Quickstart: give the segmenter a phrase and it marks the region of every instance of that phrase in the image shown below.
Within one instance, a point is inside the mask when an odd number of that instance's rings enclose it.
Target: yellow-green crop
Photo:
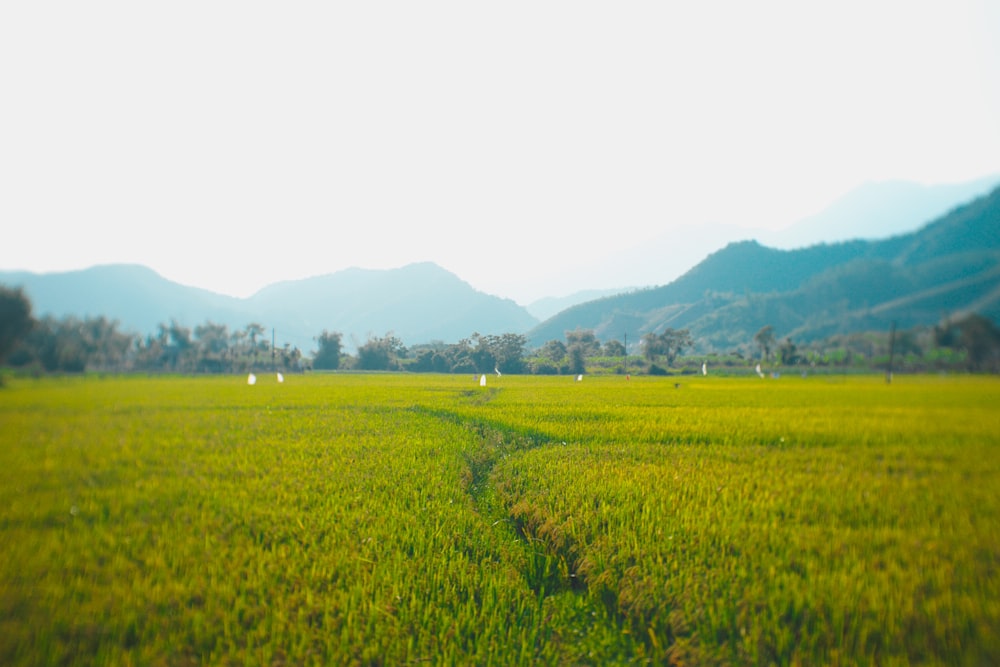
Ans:
[[[986,664],[1000,662],[1000,531],[1000,382],[992,378],[899,377],[891,386],[876,378],[754,380],[623,378],[497,378],[483,389],[466,376],[330,375],[247,384],[240,378],[78,378],[11,381],[0,393],[0,658],[3,664],[391,664],[426,661],[437,664],[712,664]]]

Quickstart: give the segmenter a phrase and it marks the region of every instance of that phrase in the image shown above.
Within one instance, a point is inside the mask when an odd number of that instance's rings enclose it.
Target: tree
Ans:
[[[405,355],[405,348],[402,341],[389,332],[382,338],[370,336],[367,342],[358,348],[358,368],[364,370],[395,370],[398,366],[398,358]]]
[[[483,336],[477,332],[471,335],[472,340],[476,343],[475,347],[470,349],[470,357],[475,368],[478,373],[483,373],[492,372],[496,365],[496,359],[488,336]]]
[[[342,351],[342,334],[339,332],[330,332],[324,329],[321,334],[315,339],[319,347],[313,357],[313,366],[316,369],[327,370],[335,370],[340,367],[340,363]]]
[[[493,368],[510,373],[521,373],[524,369],[524,355],[527,344],[527,338],[522,334],[506,333],[499,336],[492,335],[481,337],[480,341],[485,342],[493,361]]]
[[[168,341],[167,352],[169,359],[169,364],[172,370],[184,372],[193,368],[196,354],[191,336],[191,330],[183,326],[175,320],[171,320],[171,324],[167,327],[161,324],[161,331],[165,331]]]
[[[558,364],[567,355],[567,349],[565,344],[558,340],[553,339],[545,343],[540,350],[540,355]]]
[[[119,324],[118,320],[109,320],[102,316],[95,318],[86,318],[81,325],[81,336],[85,342],[85,347],[88,353],[87,366],[103,370],[116,371],[124,370],[129,362],[130,353],[134,350],[136,337],[132,334],[118,331]]]
[[[300,367],[300,363],[302,356],[301,351],[296,347],[292,347],[291,344],[286,342],[282,347],[281,356],[281,362],[282,368],[286,371],[298,370]]]
[[[410,348],[406,353],[414,360],[406,365],[406,369],[416,372],[490,373],[497,369],[504,373],[523,373],[526,369],[524,358],[527,339],[524,335],[511,333],[499,335],[485,335],[474,333],[468,338],[464,338],[454,344],[446,344],[440,341],[417,345]]]
[[[605,343],[603,353],[607,357],[621,357],[625,356],[626,352],[624,345],[619,340],[612,340]]]
[[[660,336],[661,348],[666,358],[668,366],[671,366],[684,349],[691,347],[693,344],[693,340],[688,329],[684,329],[676,330],[672,328],[667,328]]]
[[[797,347],[793,342],[791,338],[786,338],[784,342],[782,342],[779,348],[779,354],[782,365],[793,365],[799,362],[799,357],[797,353]]]
[[[263,335],[265,331],[264,327],[258,323],[251,323],[245,326],[246,337],[250,340],[250,349],[253,359],[253,367],[257,366],[256,365],[258,353],[258,346],[257,337]]]
[[[425,372],[446,373],[450,371],[451,367],[447,353],[449,348],[435,349],[432,347],[424,345],[417,351],[411,348],[410,353],[415,359],[413,363],[409,365],[408,369],[417,372]]]
[[[194,327],[194,335],[197,342],[197,368],[203,371],[220,372],[224,371],[228,351],[230,336],[227,325],[210,322]]]
[[[576,375],[581,374],[585,372],[585,347],[579,344],[575,344],[570,346],[568,353],[569,363],[569,370],[571,374]]]
[[[83,373],[86,369],[89,349],[81,335],[82,328],[80,321],[73,317],[69,317],[58,324],[56,330],[57,369],[72,373]]]
[[[978,314],[971,314],[960,323],[962,334],[961,338],[968,355],[969,369],[977,371],[995,371],[1000,370],[1000,331],[992,321]]]
[[[754,337],[754,341],[760,348],[762,352],[762,359],[766,361],[770,356],[770,352],[776,341],[772,325],[766,325],[757,332]]]
[[[585,371],[585,359],[589,357],[598,356],[601,350],[601,345],[593,330],[585,330],[578,329],[565,332],[569,372],[574,375],[581,374]]]
[[[463,338],[457,343],[448,347],[443,354],[447,358],[450,372],[455,373],[469,373],[478,372],[473,356],[473,350],[470,338]]]
[[[565,332],[567,351],[574,346],[579,346],[582,350],[584,356],[599,356],[601,345],[595,334],[594,330],[589,329],[585,330],[581,329],[575,329],[577,330]]]
[[[0,285],[0,364],[4,361],[9,353],[31,330],[33,323],[31,312],[31,305],[22,288],[9,289]]]
[[[687,348],[693,345],[693,340],[688,329],[682,329],[678,330],[668,327],[663,333],[658,335],[652,332],[644,334],[641,340],[644,357],[652,364],[659,356],[664,356],[668,366],[672,365],[678,356]]]
[[[647,361],[652,362],[662,353],[662,343],[660,337],[653,332],[648,332],[642,336],[641,341],[644,356]]]
[[[971,314],[961,319],[935,329],[935,341],[939,346],[965,350],[967,368],[971,371],[1000,371],[1000,329],[990,320],[978,314]]]
[[[18,366],[36,365],[47,371],[80,372],[89,370],[125,371],[137,358],[143,349],[137,345],[136,336],[118,331],[118,323],[101,317],[80,320],[71,316],[58,321],[48,316],[34,324],[10,358],[11,362]]]

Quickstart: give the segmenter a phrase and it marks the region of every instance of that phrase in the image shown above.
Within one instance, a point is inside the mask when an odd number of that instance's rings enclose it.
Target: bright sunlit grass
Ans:
[[[0,661],[4,664],[394,664],[423,660],[448,664],[620,663],[859,664],[923,663],[988,664],[1000,660],[1000,533],[1000,382],[992,378],[901,377],[888,387],[881,378],[721,379],[585,378],[502,377],[481,388],[467,376],[347,375],[267,377],[248,387],[245,377],[13,379],[0,393]]]

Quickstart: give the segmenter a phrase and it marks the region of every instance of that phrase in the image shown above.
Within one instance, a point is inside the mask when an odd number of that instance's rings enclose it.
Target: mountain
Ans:
[[[735,242],[712,254],[681,277],[667,285],[576,305],[541,324],[528,334],[532,344],[563,338],[566,331],[578,328],[594,329],[600,339],[622,339],[627,332],[634,342],[645,332],[660,331],[667,327],[688,328],[702,349],[726,350],[748,345],[756,331],[770,323],[778,335],[803,342],[837,333],[888,328],[894,320],[901,327],[936,324],[943,317],[974,311],[1000,321],[1000,187],[990,194],[958,208],[914,232],[877,241],[855,240],[791,250],[766,247],[755,241]]]
[[[0,283],[24,286],[29,297],[36,317],[43,315],[89,317],[103,316],[120,321],[126,328],[143,333],[154,333],[159,323],[169,323],[171,318],[192,325],[203,322],[209,314],[212,320],[220,323],[246,325],[250,315],[239,299],[168,281],[149,268],[140,265],[119,264],[98,266],[76,271],[39,274],[24,272],[0,272]]]
[[[528,312],[540,321],[543,321],[566,309],[578,304],[604,297],[631,291],[637,288],[604,289],[593,289],[576,292],[563,297],[546,297],[535,301],[525,306]]]
[[[279,344],[289,343],[307,352],[322,329],[341,331],[349,349],[369,336],[391,331],[409,345],[436,340],[451,342],[476,333],[529,332],[532,344],[563,338],[567,329],[594,328],[602,339],[629,337],[633,342],[646,331],[688,327],[705,348],[727,349],[746,344],[759,327],[770,323],[779,334],[801,340],[862,328],[884,328],[894,319],[902,326],[933,323],[943,316],[975,310],[1000,320],[997,310],[997,191],[936,218],[934,223],[917,230],[916,216],[984,186],[996,177],[954,186],[924,187],[906,183],[884,183],[860,188],[819,215],[791,228],[785,239],[866,237],[901,226],[910,231],[880,240],[846,240],[786,250],[748,240],[748,230],[725,225],[676,231],[575,278],[582,284],[661,284],[625,293],[616,290],[574,294],[564,300],[544,299],[529,306],[537,315],[509,300],[486,295],[432,263],[416,264],[388,271],[352,269],[313,278],[273,284],[244,300],[170,282],[144,266],[114,265],[56,274],[0,272],[0,284],[24,285],[38,315],[105,316],[119,321],[124,329],[146,334],[172,319],[190,327],[209,321],[240,329],[253,321],[276,330]]]
[[[693,224],[671,224],[670,231],[642,239],[632,246],[581,266],[568,268],[560,274],[561,282],[580,286],[633,285],[657,286],[666,284],[682,276],[711,253],[732,242],[756,240],[769,247],[784,249],[804,248],[812,245],[860,239],[873,240],[915,231],[929,220],[937,219],[956,207],[989,192],[1000,184],[1000,173],[962,183],[926,185],[908,181],[887,181],[866,183],[848,192],[814,215],[802,219],[788,227],[776,231],[721,222]],[[622,225],[622,233],[628,234],[627,225]]]
[[[391,330],[407,344],[435,341],[454,342],[475,332],[486,334],[523,333],[539,322],[514,301],[480,293],[453,274],[432,263],[419,263],[393,270],[369,270],[354,268],[323,276],[268,286],[247,300],[255,311],[272,313],[276,317],[318,334],[324,328],[343,332],[349,345],[349,335],[361,337],[360,342],[370,333],[381,335]]]
[[[36,316],[102,316],[119,321],[123,329],[143,334],[155,332],[159,324],[175,320],[190,328],[210,320],[237,329],[254,322],[276,329],[277,344],[287,343],[309,352],[314,346],[313,340],[323,329],[342,332],[347,349],[365,340],[369,334],[382,335],[391,331],[408,345],[435,340],[456,341],[475,332],[486,334],[524,333],[539,321],[514,302],[478,292],[462,280],[434,264],[421,263],[390,270],[352,269],[307,279],[273,284],[244,300],[170,282],[144,266],[112,265],[60,273],[0,272],[0,284],[24,286]]]
[[[888,181],[864,184],[848,193],[817,214],[806,218],[785,229],[761,235],[761,240],[774,247],[792,249],[816,244],[859,239],[878,239],[914,231],[923,223],[941,217],[958,205],[988,193],[1000,184],[1000,176],[994,175],[967,182],[947,184],[926,185],[905,181]]]

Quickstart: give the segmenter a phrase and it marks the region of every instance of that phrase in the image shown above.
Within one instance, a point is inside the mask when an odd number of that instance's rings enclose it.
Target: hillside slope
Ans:
[[[351,269],[319,277],[274,284],[243,300],[173,283],[145,267],[133,265],[112,265],[62,273],[38,274],[19,272],[0,272],[0,284],[25,286],[36,316],[102,316],[119,321],[123,329],[143,334],[154,332],[159,324],[175,320],[188,327],[210,321],[238,329],[254,322],[276,330],[276,343],[287,343],[307,352],[314,347],[313,339],[324,329],[342,332],[346,346],[365,340],[369,334],[382,335],[391,331],[408,345],[435,340],[456,341],[473,333],[524,333],[539,321],[514,302],[479,292],[452,274],[429,262],[386,271]]]
[[[753,241],[734,243],[717,252],[668,285],[580,304],[542,323],[529,334],[533,344],[539,345],[577,328],[594,329],[603,340],[628,336],[635,341],[644,333],[669,327],[690,329],[702,349],[729,349],[748,345],[756,331],[770,323],[778,335],[805,341],[835,333],[888,328],[894,320],[900,326],[930,325],[945,317],[974,311],[1000,321],[1000,188],[955,210],[914,232],[877,241],[852,241],[793,250],[771,249]]]

